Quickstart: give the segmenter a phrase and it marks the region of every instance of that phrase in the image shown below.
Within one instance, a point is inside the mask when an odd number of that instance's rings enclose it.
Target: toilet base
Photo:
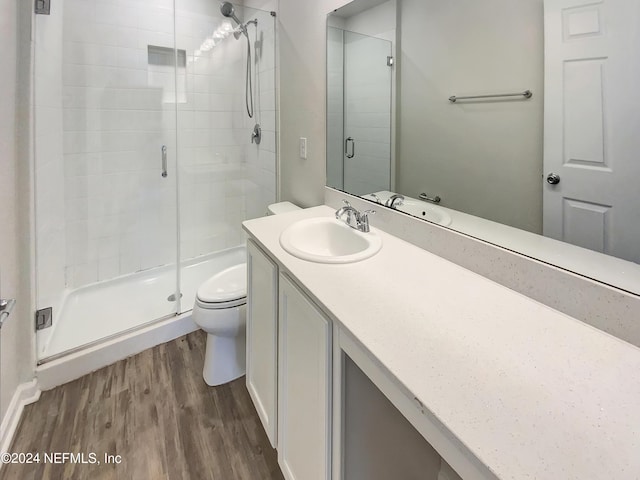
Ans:
[[[207,334],[206,350],[203,373],[204,381],[210,386],[215,386],[224,384],[234,380],[246,374],[246,335],[244,333],[231,337],[222,337],[211,334]]]

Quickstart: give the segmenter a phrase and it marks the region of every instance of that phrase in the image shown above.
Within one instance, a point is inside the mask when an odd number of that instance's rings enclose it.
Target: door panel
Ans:
[[[278,409],[278,461],[286,480],[327,480],[330,474],[329,463],[330,433],[329,426],[330,377],[331,363],[330,323],[324,316],[282,273],[279,279],[280,300],[279,309]]]
[[[565,144],[566,152],[565,165],[573,165],[577,167],[606,167],[606,158],[604,152],[604,129],[603,76],[607,60],[601,59],[565,62],[564,67],[565,129]]]
[[[135,2],[112,3],[95,0],[67,0],[51,4],[51,15],[34,15],[34,110],[36,286],[36,309],[53,308],[53,327],[38,331],[38,357],[45,359],[103,339],[177,312],[176,281],[177,236],[176,219],[176,147],[175,42],[172,6]],[[162,177],[162,145],[167,147],[166,165],[168,176]]]
[[[636,186],[640,175],[640,110],[637,99],[637,86],[640,82],[640,58],[635,49],[640,21],[640,0],[630,0],[623,6],[610,0],[595,3],[584,0],[545,0],[545,114],[544,153],[545,177],[552,172],[560,176],[560,184],[551,185],[544,181],[544,235],[628,260],[640,262],[640,190]]]
[[[570,243],[590,249],[603,252],[607,250],[610,241],[608,237],[610,232],[609,223],[610,206],[601,205],[575,200],[564,198],[563,220],[564,222],[564,240]]]
[[[277,351],[278,337],[277,332],[278,268],[250,239],[247,243],[247,272],[248,276],[247,305],[247,371],[246,378],[247,388],[272,446],[276,449],[277,399]]]

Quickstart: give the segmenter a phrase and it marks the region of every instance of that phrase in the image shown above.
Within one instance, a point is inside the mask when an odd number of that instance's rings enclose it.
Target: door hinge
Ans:
[[[394,65],[394,57],[392,56],[387,56],[387,66],[389,66],[390,67]]]
[[[52,326],[52,307],[49,307],[37,310],[35,316],[35,321],[36,331],[44,329]]]
[[[39,14],[50,15],[50,0],[35,0],[35,14]]]

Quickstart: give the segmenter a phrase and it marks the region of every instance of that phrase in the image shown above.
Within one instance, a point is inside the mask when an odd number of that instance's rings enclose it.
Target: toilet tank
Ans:
[[[301,208],[292,203],[287,201],[283,201],[285,202],[280,202],[269,205],[267,209],[267,215],[276,215],[293,211],[299,210]]]

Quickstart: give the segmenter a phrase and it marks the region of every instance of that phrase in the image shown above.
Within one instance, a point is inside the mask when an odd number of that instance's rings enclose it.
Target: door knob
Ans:
[[[552,185],[556,185],[560,183],[560,175],[553,173],[548,174],[548,175],[546,179],[547,183],[551,184]]]

